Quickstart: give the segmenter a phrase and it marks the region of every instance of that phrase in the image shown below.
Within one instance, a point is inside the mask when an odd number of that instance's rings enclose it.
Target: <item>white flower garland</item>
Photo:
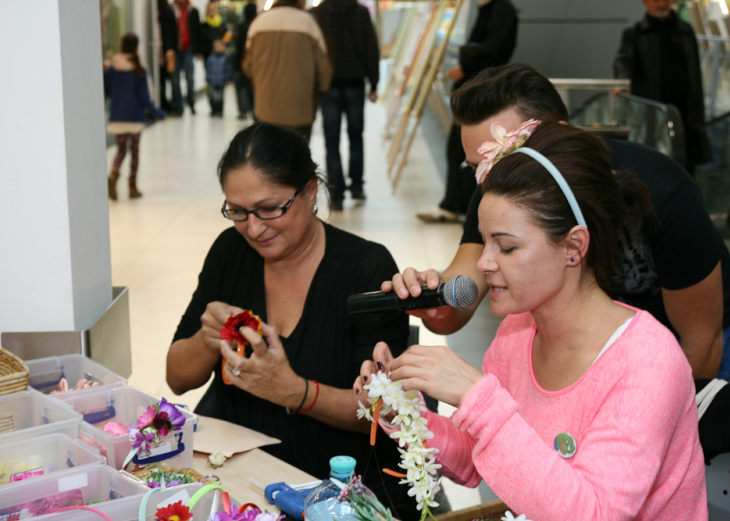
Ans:
[[[435,495],[441,488],[441,477],[436,479],[437,470],[442,466],[435,462],[434,454],[439,450],[435,448],[428,448],[425,442],[435,436],[426,428],[427,420],[420,413],[427,410],[423,401],[417,391],[403,391],[401,381],[391,382],[389,376],[380,371],[371,376],[371,383],[363,387],[368,390],[368,408],[359,401],[358,418],[366,417],[370,422],[378,420],[372,416],[377,404],[382,399],[380,414],[385,416],[392,412],[396,414],[391,423],[400,428],[389,436],[398,440],[401,454],[401,462],[398,466],[406,471],[406,477],[400,481],[401,485],[407,483],[411,486],[408,495],[416,498],[418,510],[422,512],[421,521],[431,515],[430,507],[436,507]]]

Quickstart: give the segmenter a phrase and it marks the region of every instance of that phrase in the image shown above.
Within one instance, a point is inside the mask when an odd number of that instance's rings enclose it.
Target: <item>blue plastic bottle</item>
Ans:
[[[356,521],[355,511],[348,501],[337,502],[341,492],[353,478],[356,461],[353,457],[345,456],[335,456],[330,461],[330,478],[324,481],[306,497],[304,512],[306,521]],[[364,486],[364,495],[376,502],[376,496]]]

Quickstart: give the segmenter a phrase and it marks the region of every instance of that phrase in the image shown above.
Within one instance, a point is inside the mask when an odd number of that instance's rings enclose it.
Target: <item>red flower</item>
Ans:
[[[247,310],[246,310],[239,314],[228,318],[225,324],[221,330],[221,338],[228,341],[233,341],[244,344],[248,341],[241,335],[239,331],[241,327],[249,327],[261,335],[261,318]]]
[[[193,516],[188,507],[183,505],[181,500],[176,503],[172,504],[165,507],[158,509],[155,515],[157,521],[189,521]]]

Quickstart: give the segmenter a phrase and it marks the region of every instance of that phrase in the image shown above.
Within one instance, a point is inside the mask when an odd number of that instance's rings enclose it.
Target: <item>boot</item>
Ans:
[[[108,195],[111,200],[116,201],[117,199],[117,195],[116,184],[118,180],[120,173],[116,170],[112,170],[108,177]]]
[[[130,178],[129,181],[129,198],[132,199],[138,198],[142,196],[143,194],[137,189],[136,182],[136,178]]]

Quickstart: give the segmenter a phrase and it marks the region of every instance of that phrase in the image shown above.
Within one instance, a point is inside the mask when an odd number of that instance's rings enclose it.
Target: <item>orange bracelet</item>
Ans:
[[[311,411],[315,404],[318,398],[319,392],[319,385],[317,381],[316,380],[312,380],[316,388],[316,392],[314,400],[311,405],[304,410],[302,410],[298,411],[298,414],[305,414]]]

